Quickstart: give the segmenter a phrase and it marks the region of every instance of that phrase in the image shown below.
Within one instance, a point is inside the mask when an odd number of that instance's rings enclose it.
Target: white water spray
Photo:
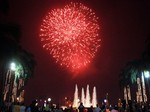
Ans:
[[[75,88],[74,99],[73,103],[73,107],[78,107],[78,98],[79,100],[78,95],[78,88],[76,83]]]
[[[92,103],[93,107],[96,107],[97,103],[97,98],[96,91],[96,87],[94,85],[92,98]]]
[[[87,85],[86,93],[85,106],[86,107],[90,107],[91,106],[90,99],[91,101],[90,97],[89,86],[90,85]]]
[[[89,108],[89,106],[90,108],[92,104],[93,107],[96,107],[97,101],[96,87],[95,86],[93,87],[92,100],[91,99],[89,88],[89,85],[87,85],[86,92],[86,96],[84,93],[84,88],[82,88],[81,93],[81,100],[79,100],[78,93],[77,83],[75,87],[74,99],[73,103],[73,107],[77,107],[76,108],[78,107],[80,102],[82,102],[84,106]]]
[[[85,99],[84,88],[82,88],[81,97],[81,101],[83,104],[84,106],[85,104]]]

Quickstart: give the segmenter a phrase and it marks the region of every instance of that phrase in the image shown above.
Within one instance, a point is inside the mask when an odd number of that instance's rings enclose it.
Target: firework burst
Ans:
[[[50,53],[56,60],[59,64],[68,68],[72,71],[75,71],[85,67],[89,64],[94,57],[97,50],[100,45],[99,31],[98,18],[93,11],[89,8],[80,3],[70,3],[63,8],[61,9],[55,9],[49,12],[47,16],[43,19],[40,30],[40,36],[43,46],[43,48],[47,49]]]

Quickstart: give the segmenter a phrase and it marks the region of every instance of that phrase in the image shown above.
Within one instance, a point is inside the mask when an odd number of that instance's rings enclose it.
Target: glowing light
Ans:
[[[144,71],[144,74],[145,78],[149,78],[150,76],[150,75],[149,71]]]
[[[13,71],[17,70],[16,69],[16,65],[13,61],[10,65],[10,69]]]
[[[50,52],[50,53],[56,60],[59,64],[68,68],[72,71],[75,71],[85,67],[89,64],[94,57],[100,45],[99,31],[98,18],[93,11],[89,8],[80,3],[70,3],[63,8],[61,9],[55,9],[49,12],[48,14],[43,21],[41,25],[40,32],[40,36],[43,47],[44,48]]]
[[[52,101],[51,100],[51,98],[48,98],[48,102]]]

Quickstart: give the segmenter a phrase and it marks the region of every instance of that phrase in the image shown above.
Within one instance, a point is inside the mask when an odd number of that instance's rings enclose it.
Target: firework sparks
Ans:
[[[43,20],[40,31],[40,36],[43,46],[43,48],[47,49],[50,53],[56,60],[60,65],[65,66],[70,70],[73,71],[86,67],[91,61],[94,57],[97,50],[100,45],[99,32],[98,17],[96,17],[95,13],[89,8],[80,3],[70,3],[70,4],[61,9],[55,9],[49,12],[47,16]]]

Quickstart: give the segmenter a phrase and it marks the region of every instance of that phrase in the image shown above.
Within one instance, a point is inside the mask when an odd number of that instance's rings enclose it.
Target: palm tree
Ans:
[[[142,54],[142,59],[144,63],[144,66],[145,70],[150,71],[150,33],[148,37],[146,40],[146,48],[144,52]],[[150,82],[149,84],[150,79],[147,79],[147,82],[146,87],[148,91],[147,94],[148,92],[148,99],[150,102],[150,86],[149,88]]]
[[[18,46],[18,43],[20,36],[19,37],[20,33],[19,31],[21,31],[17,29],[19,29],[19,26],[12,24],[14,25],[10,24],[0,24],[0,41],[1,39],[0,44],[0,80],[1,84],[0,85],[1,85],[0,90],[0,96],[1,94],[0,100],[4,99],[2,98],[4,83],[4,77],[5,77],[4,75],[7,67],[7,63],[10,58],[11,60],[12,55],[15,54],[16,48],[18,48],[19,44]],[[1,102],[2,104],[2,101]]]
[[[125,88],[123,87],[127,88],[127,86],[129,86],[133,88],[135,88],[134,84],[135,85],[137,81],[137,78],[140,78],[141,80],[141,76],[142,72],[146,69],[145,68],[143,60],[137,59],[139,60],[135,60],[128,62],[121,72],[119,76],[120,78],[120,82],[119,80],[121,88]]]
[[[120,78],[120,86],[123,87],[126,85],[131,85],[135,83],[136,81],[137,76],[139,71],[138,70],[139,66],[138,68],[139,64],[139,60],[133,60],[135,61],[128,62],[122,70],[119,76]]]
[[[121,73],[119,74],[119,79],[121,80],[119,81],[120,84],[119,84],[120,85],[120,89],[123,90],[125,92],[126,91],[127,93],[124,93],[124,96],[125,94],[127,95],[127,99],[126,99],[128,101],[129,100],[129,96],[128,96],[128,87],[131,87],[132,84],[131,82],[131,74],[130,73],[129,65],[128,64],[122,69]],[[124,90],[124,89],[126,89]],[[125,100],[125,99],[124,100]],[[127,103],[127,102],[126,103]]]
[[[21,65],[24,72],[23,73],[20,78],[23,78],[26,83],[28,79],[32,76],[33,76],[34,72],[34,68],[36,63],[34,59],[34,56],[30,53],[23,49],[20,44],[21,33],[20,26],[14,23],[9,23],[4,20],[8,20],[6,21],[10,20],[7,17],[9,10],[9,4],[8,0],[1,0],[0,3],[0,38],[0,84],[0,108],[1,108],[3,101],[2,102],[3,97],[3,93],[5,78],[6,71],[8,70],[8,66],[10,61],[15,60]]]
[[[23,76],[25,80],[26,83],[30,77],[31,78],[33,76],[34,72],[34,70],[36,63],[34,59],[34,58],[33,54],[32,54],[21,48],[20,48],[18,52],[16,54],[16,59],[19,60],[19,61],[23,67],[24,74],[23,75],[25,76]]]
[[[24,79],[25,83],[34,73],[34,68],[36,63],[33,55],[22,48],[19,42],[21,35],[20,37],[21,32],[20,31],[20,27],[18,25],[14,24],[0,24],[0,40],[1,38],[0,45],[0,77],[1,86],[0,88],[1,98],[0,98],[2,101],[3,93],[4,81],[5,81],[4,79],[6,72],[8,69],[8,65],[9,65],[11,60],[14,60],[18,62],[22,65],[23,69],[23,74],[20,78]]]

